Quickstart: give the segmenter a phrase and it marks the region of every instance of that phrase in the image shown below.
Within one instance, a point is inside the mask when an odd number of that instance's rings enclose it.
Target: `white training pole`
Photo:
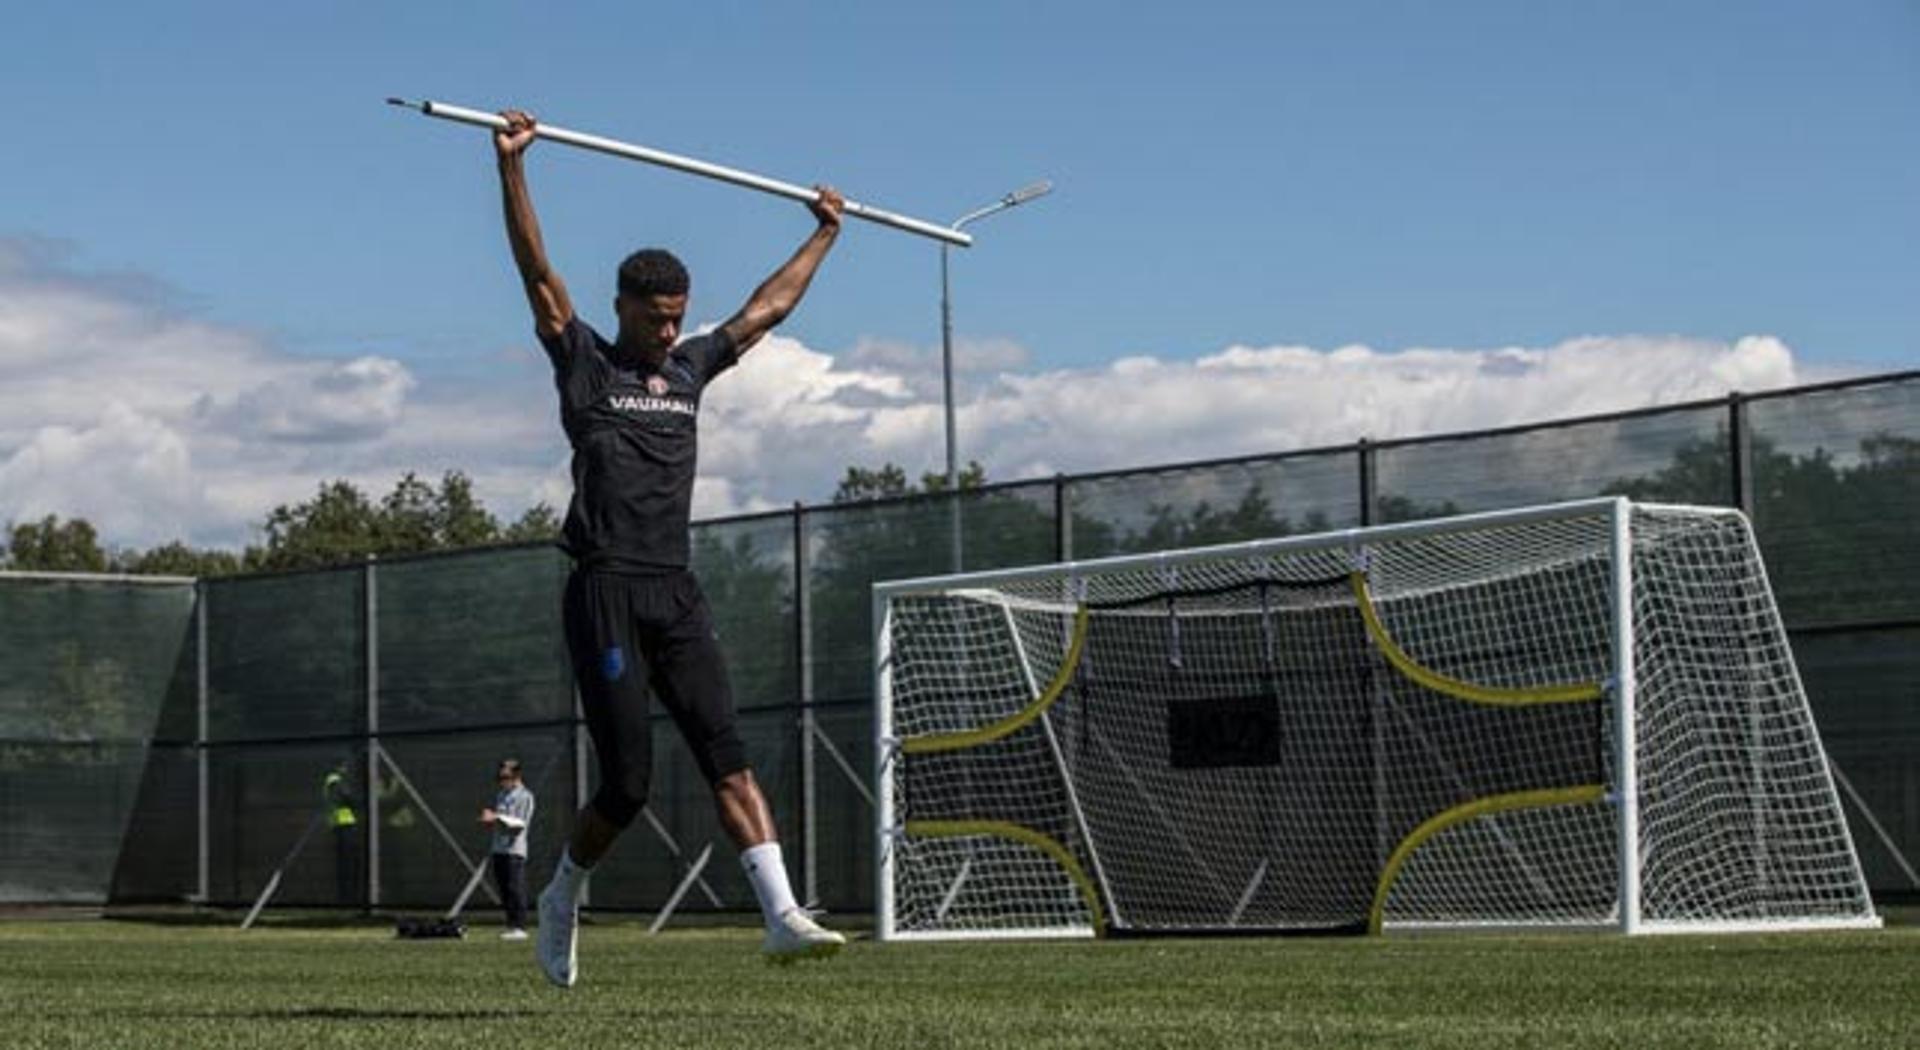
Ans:
[[[808,203],[818,199],[815,190],[751,173],[616,140],[537,122],[534,131],[538,137],[569,145],[686,172]],[[972,245],[972,236],[955,229],[897,214],[851,200],[844,201],[843,214],[965,247]],[[415,102],[389,97],[388,104],[415,109],[428,116],[495,129],[505,129],[506,120],[496,114],[434,101]]]
[[[443,918],[451,920],[458,918],[471,897],[479,886],[488,869],[492,855],[489,851],[473,868],[469,879],[459,896]]]
[[[305,827],[293,846],[273,872],[265,887],[251,907],[240,928],[244,931],[252,926],[261,912],[277,891],[284,872],[300,854],[315,831],[326,821],[327,813],[323,810],[314,815]]]
[[[695,860],[647,930],[649,936],[656,935],[671,917],[686,894],[700,878],[702,872],[710,859],[713,849],[712,843],[708,843]]]

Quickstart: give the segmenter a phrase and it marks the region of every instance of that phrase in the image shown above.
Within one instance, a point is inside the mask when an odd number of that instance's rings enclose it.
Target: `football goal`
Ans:
[[[878,934],[882,939],[1218,933],[1341,933],[1419,926],[1599,926],[1630,933],[1878,926],[1828,766],[1748,521],[1735,510],[1640,504],[1611,498],[1205,548],[876,584]]]

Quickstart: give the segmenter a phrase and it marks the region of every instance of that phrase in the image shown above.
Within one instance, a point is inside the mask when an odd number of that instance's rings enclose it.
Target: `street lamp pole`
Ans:
[[[944,405],[946,485],[953,507],[952,550],[952,572],[962,571],[962,546],[959,516],[959,481],[953,373],[952,322],[949,270],[949,245],[943,242],[940,250],[943,395]],[[967,224],[1048,194],[1052,189],[1051,181],[1041,180],[1004,195],[993,203],[963,215],[951,225],[956,231]]]

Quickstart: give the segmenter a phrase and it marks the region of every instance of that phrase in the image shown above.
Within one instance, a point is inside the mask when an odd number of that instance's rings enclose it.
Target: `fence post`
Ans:
[[[1072,559],[1072,523],[1066,496],[1066,480],[1063,473],[1055,473],[1053,481],[1053,499],[1056,524],[1055,547],[1055,561],[1061,563]]]
[[[1358,461],[1359,511],[1359,525],[1364,527],[1375,524],[1374,518],[1377,495],[1377,484],[1375,474],[1375,449],[1367,437],[1363,436],[1354,445]]]
[[[365,775],[367,821],[364,841],[366,868],[366,911],[380,904],[379,860],[380,856],[379,727],[377,569],[377,555],[368,554],[363,569],[363,582],[366,712]]]
[[[573,791],[573,805],[570,813],[577,814],[585,807],[590,797],[589,766],[591,739],[584,717],[577,681],[572,681],[570,688],[572,699],[572,721],[570,733],[572,739]],[[581,906],[585,907],[591,904],[591,881],[582,891],[580,899]]]
[[[817,787],[815,761],[815,726],[810,631],[810,600],[805,528],[805,506],[795,500],[792,513],[794,581],[793,617],[795,630],[797,729],[799,739],[798,786],[800,833],[800,866],[803,903],[813,906],[819,904],[817,878]]]
[[[204,906],[210,899],[210,758],[208,749],[210,680],[207,606],[210,590],[205,579],[196,582],[195,621],[196,709],[197,813],[197,872],[195,900]]]
[[[1737,390],[1728,394],[1728,422],[1731,494],[1732,505],[1750,517],[1754,514],[1751,432],[1748,421],[1747,398]]]

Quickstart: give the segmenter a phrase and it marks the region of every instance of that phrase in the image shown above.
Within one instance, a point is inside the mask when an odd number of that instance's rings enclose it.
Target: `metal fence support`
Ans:
[[[1062,562],[1072,559],[1072,521],[1067,499],[1066,478],[1062,473],[1055,473],[1053,480],[1053,501],[1055,524],[1055,560]]]
[[[818,902],[817,865],[817,828],[818,824],[814,741],[815,727],[810,637],[810,589],[808,583],[804,505],[796,501],[793,508],[792,535],[793,540],[796,677],[798,768],[799,830],[802,901],[810,907]]]
[[[366,865],[366,909],[377,907],[380,902],[380,798],[379,693],[377,575],[377,555],[368,555],[363,570],[366,737],[365,741],[366,829],[363,837]]]
[[[586,806],[589,796],[589,782],[588,778],[590,735],[584,719],[584,714],[577,683],[573,687],[573,714],[574,722],[572,730],[573,786],[573,806],[569,813],[569,826],[577,818],[577,813]],[[580,902],[583,907],[591,903],[591,879],[588,884],[582,891]]]
[[[196,719],[195,741],[197,773],[197,848],[195,901],[204,904],[210,900],[210,756],[208,748],[210,679],[207,604],[211,588],[204,580],[196,583],[195,619]]]
[[[668,922],[683,898],[699,879],[713,852],[713,843],[708,843],[692,863],[650,925],[647,932],[648,936],[654,936]]]
[[[946,495],[949,507],[950,527],[950,571],[956,573],[964,571],[964,563],[962,490],[957,482]]]
[[[1363,527],[1375,524],[1375,509],[1377,501],[1377,479],[1375,471],[1375,449],[1367,437],[1362,436],[1354,446],[1357,457],[1359,512],[1359,525]]]
[[[665,825],[648,805],[641,808],[640,815],[649,825],[657,837],[667,848],[677,865],[686,863],[684,851]],[[724,906],[724,900],[710,884],[700,874],[699,870],[694,870],[692,874],[693,881],[702,891],[713,908],[717,909]]]
[[[1754,493],[1752,473],[1752,436],[1748,422],[1747,399],[1736,391],[1728,394],[1728,448],[1730,461],[1731,504],[1751,518],[1754,513]]]
[[[474,861],[468,854],[458,838],[447,826],[391,755],[377,744],[371,744],[370,748],[377,762],[384,764],[398,785],[412,800],[428,823],[458,860],[464,869],[470,870],[477,865],[484,866],[487,854],[482,853],[480,862]],[[485,891],[497,904],[499,897],[491,886],[484,886]]]
[[[1838,764],[1829,759],[1829,767],[1835,779],[1847,798],[1851,800],[1869,829],[1884,848],[1894,863],[1905,876],[1913,890],[1920,890],[1920,874],[1899,848],[1899,844],[1881,822],[1861,794],[1844,774]]]

